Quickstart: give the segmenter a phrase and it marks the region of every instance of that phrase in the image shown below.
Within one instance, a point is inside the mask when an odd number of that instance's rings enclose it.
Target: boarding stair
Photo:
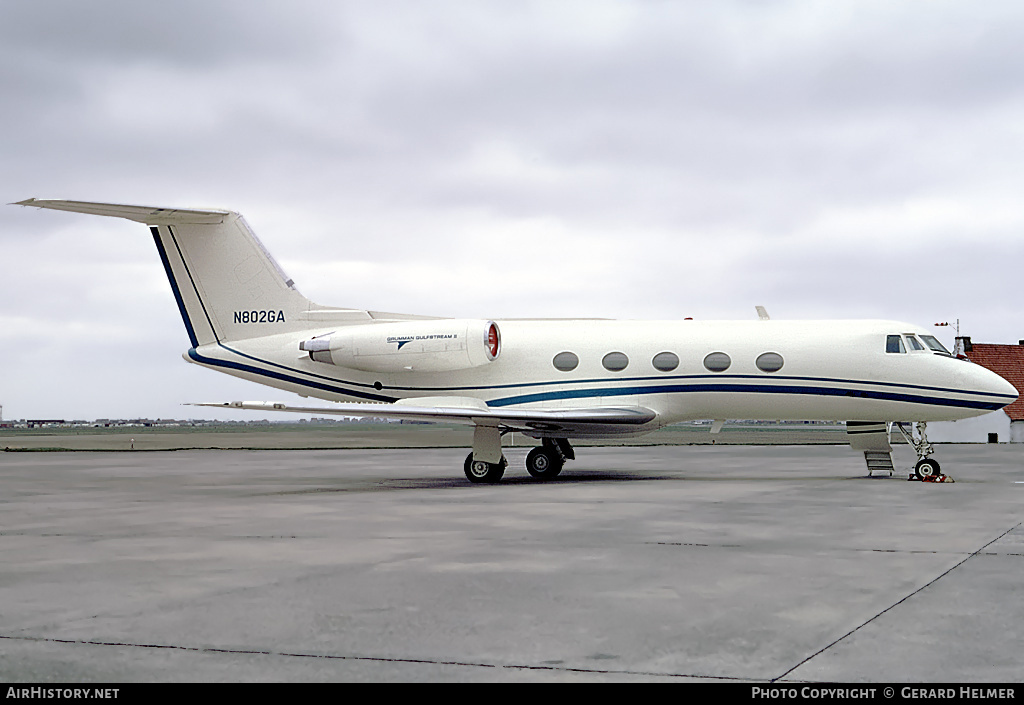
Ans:
[[[891,452],[869,450],[864,452],[865,460],[868,470],[870,476],[874,476],[876,471],[880,474],[887,472],[890,477],[894,472],[894,467]]]

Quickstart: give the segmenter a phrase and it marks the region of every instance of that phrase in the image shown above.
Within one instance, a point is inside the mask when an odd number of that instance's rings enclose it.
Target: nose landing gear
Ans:
[[[930,457],[934,452],[934,446],[928,441],[926,433],[926,422],[915,422],[909,426],[901,422],[895,422],[895,426],[914,449],[918,457],[914,470],[908,479],[913,481],[936,482],[954,482],[952,478],[941,473],[939,462]]]

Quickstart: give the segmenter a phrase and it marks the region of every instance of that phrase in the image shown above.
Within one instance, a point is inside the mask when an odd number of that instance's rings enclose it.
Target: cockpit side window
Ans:
[[[920,335],[921,339],[929,349],[937,353],[951,356],[951,354],[941,343],[938,339],[933,336],[927,335]]]
[[[911,350],[915,351],[919,351],[924,350],[924,346],[920,343],[914,335],[910,334],[905,334],[908,343]]]
[[[901,335],[888,335],[886,341],[886,353],[904,353],[906,352]]]

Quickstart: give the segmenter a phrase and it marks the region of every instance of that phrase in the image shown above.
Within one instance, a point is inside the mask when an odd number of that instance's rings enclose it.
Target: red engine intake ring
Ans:
[[[488,329],[486,345],[490,356],[492,360],[497,358],[500,348],[500,334],[495,323],[491,322]]]

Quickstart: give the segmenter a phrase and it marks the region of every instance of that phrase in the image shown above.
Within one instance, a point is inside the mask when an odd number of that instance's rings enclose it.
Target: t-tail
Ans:
[[[330,309],[314,303],[301,294],[237,212],[222,210],[189,210],[73,201],[28,199],[17,204],[22,205],[129,219],[149,226],[193,348],[272,334],[306,330],[326,320],[359,322],[374,318],[371,313],[355,309]]]

